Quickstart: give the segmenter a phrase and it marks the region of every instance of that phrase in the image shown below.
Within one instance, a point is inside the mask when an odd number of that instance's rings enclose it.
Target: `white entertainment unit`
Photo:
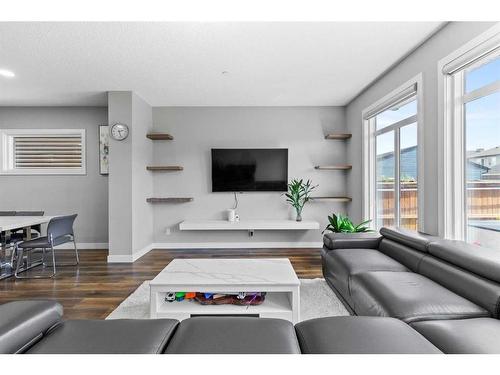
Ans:
[[[243,220],[232,222],[225,220],[187,220],[180,223],[178,228],[182,231],[210,231],[245,230],[251,232],[258,230],[318,230],[320,227],[319,222],[306,220],[300,222],[292,220],[276,220],[270,219],[268,220]]]

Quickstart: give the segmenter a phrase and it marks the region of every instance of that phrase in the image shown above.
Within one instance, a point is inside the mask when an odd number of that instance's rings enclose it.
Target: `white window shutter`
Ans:
[[[85,129],[8,129],[1,131],[3,149],[2,152],[2,174],[85,174]]]

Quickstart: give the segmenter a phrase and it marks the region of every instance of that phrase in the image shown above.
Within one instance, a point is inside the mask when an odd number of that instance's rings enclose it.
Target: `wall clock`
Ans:
[[[127,125],[119,123],[115,123],[117,124],[112,125],[110,131],[111,137],[116,140],[121,141],[127,138],[129,134],[129,129]]]

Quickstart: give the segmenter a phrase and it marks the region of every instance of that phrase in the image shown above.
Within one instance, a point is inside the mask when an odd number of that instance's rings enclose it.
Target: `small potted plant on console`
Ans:
[[[296,221],[302,221],[302,211],[304,206],[310,199],[310,193],[319,185],[312,185],[311,180],[304,181],[303,179],[293,179],[288,185],[288,191],[285,195],[287,199],[285,200],[291,204],[294,208],[296,212]]]

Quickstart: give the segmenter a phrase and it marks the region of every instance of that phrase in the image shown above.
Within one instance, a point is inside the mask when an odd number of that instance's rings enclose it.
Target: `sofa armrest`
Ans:
[[[324,247],[329,250],[339,249],[360,248],[377,249],[382,238],[378,233],[374,232],[370,232],[366,233],[328,233],[324,235],[323,239]]]
[[[41,338],[49,329],[61,321],[63,313],[63,308],[59,303],[51,301],[15,301],[0,305],[0,354],[7,354],[22,353]]]

